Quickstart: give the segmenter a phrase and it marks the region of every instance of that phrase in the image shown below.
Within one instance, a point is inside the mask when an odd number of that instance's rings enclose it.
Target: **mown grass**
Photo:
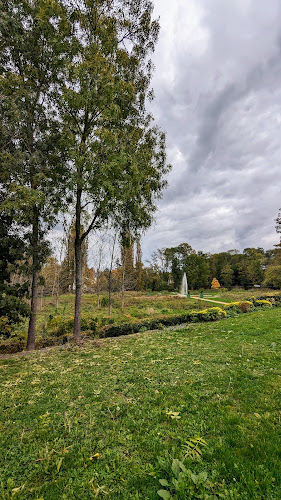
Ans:
[[[0,454],[1,458],[1,494],[3,499],[42,499],[46,500],[105,497],[116,499],[158,499],[159,478],[171,479],[171,463],[173,458],[184,459],[184,443],[191,436],[201,436],[207,443],[200,459],[186,458],[184,463],[195,473],[206,470],[216,491],[224,492],[225,498],[277,500],[281,498],[281,452],[280,441],[281,395],[280,388],[281,366],[280,362],[281,316],[279,309],[258,311],[212,324],[192,324],[185,328],[158,332],[147,332],[134,336],[90,342],[82,348],[60,348],[2,360],[0,373],[2,386],[1,397],[2,414]],[[174,498],[198,498],[188,493]]]

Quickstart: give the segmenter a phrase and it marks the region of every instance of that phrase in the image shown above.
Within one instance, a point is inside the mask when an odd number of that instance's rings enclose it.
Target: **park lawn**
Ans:
[[[135,336],[90,341],[81,348],[53,348],[49,351],[20,355],[0,361],[2,415],[0,449],[0,499],[42,499],[47,500],[102,497],[117,499],[158,499],[159,479],[172,480],[171,462],[175,458],[182,460],[196,474],[206,470],[213,486],[211,491],[224,492],[226,498],[277,500],[281,498],[281,449],[280,445],[281,371],[280,354],[281,332],[281,314],[279,309],[262,310],[214,323],[193,324],[181,329],[142,333]],[[208,443],[202,450],[202,459],[184,458],[186,452],[185,441],[198,435]],[[188,492],[175,498],[199,498]]]

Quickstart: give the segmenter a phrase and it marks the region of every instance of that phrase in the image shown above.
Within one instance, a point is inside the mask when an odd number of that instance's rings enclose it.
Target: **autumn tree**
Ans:
[[[211,288],[214,289],[218,289],[220,288],[220,284],[216,278],[213,278],[211,285]]]
[[[159,26],[158,22],[152,19],[152,4],[150,0],[83,0],[79,3],[72,1],[68,3],[75,32],[75,45],[76,51],[65,73],[65,84],[62,90],[61,107],[61,116],[69,142],[68,149],[71,160],[68,171],[69,187],[73,189],[75,200],[75,303],[74,339],[81,339],[80,327],[82,286],[82,244],[92,230],[100,229],[110,217],[118,225],[120,218],[130,218],[130,230],[133,230],[134,220],[141,221],[143,226],[147,227],[151,219],[151,215],[155,208],[155,199],[159,196],[164,185],[163,175],[167,172],[165,152],[165,136],[153,125],[151,116],[145,111],[146,100],[151,97],[150,84],[152,65],[147,56],[153,51],[158,36]],[[88,224],[81,232],[81,222],[86,210],[88,214]]]

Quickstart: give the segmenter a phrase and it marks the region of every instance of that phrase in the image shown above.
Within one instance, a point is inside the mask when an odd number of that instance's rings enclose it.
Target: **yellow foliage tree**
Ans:
[[[218,289],[220,288],[220,284],[218,280],[215,278],[212,280],[211,287],[213,289]]]

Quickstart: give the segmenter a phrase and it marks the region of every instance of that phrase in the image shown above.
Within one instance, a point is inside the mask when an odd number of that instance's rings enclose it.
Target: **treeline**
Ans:
[[[166,164],[165,135],[155,124],[145,105],[154,97],[150,85],[153,67],[150,58],[158,38],[159,24],[153,17],[153,6],[151,0],[68,0],[4,0],[0,5],[0,162],[0,201],[2,244],[0,259],[3,272],[0,278],[0,321],[8,327],[29,313],[27,349],[32,350],[35,344],[36,318],[43,265],[49,253],[48,234],[63,214],[70,213],[74,216],[74,266],[71,270],[75,281],[74,339],[81,339],[81,298],[83,290],[83,249],[90,234],[110,224],[122,240],[128,232],[136,236],[150,226],[157,201],[165,184],[165,176],[170,167]],[[14,276],[26,267],[21,279],[13,284]],[[12,313],[9,304],[16,301],[18,305],[16,314]],[[30,308],[28,313],[24,300],[30,296]]]
[[[142,254],[140,241],[129,238],[125,247],[119,239],[114,249],[114,236],[111,235],[105,244],[104,238],[100,243],[96,242],[97,254],[94,260],[96,267],[88,268],[88,246],[84,250],[83,279],[83,287],[86,293],[96,293],[98,306],[100,293],[121,292],[126,290],[147,291],[179,291],[184,273],[186,273],[189,289],[203,289],[210,288],[212,280],[216,278],[222,287],[229,289],[233,287],[241,287],[246,289],[256,286],[263,286],[275,289],[281,288],[281,247],[265,251],[261,248],[246,248],[241,254],[237,249],[214,254],[199,252],[194,251],[188,243],[182,243],[176,247],[160,249],[153,253],[151,260],[144,265],[142,261]],[[60,265],[53,256],[42,269],[44,280],[42,287],[44,295],[52,295],[74,292],[74,264],[72,231],[70,228],[65,256]],[[108,257],[103,262],[101,258],[101,248]],[[113,255],[112,265],[109,266],[110,254]]]
[[[247,248],[241,253],[237,250],[230,250],[226,252],[212,254],[194,251],[188,243],[182,243],[176,247],[166,248],[157,250],[153,255],[150,265],[144,269],[144,273],[143,280],[146,286],[154,290],[179,290],[184,271],[187,277],[187,281],[190,289],[199,289],[210,288],[212,279],[216,278],[222,286],[229,289],[235,286],[238,286],[247,289],[256,285],[277,289],[281,288],[281,249],[277,246],[275,249],[266,251],[261,248]]]

